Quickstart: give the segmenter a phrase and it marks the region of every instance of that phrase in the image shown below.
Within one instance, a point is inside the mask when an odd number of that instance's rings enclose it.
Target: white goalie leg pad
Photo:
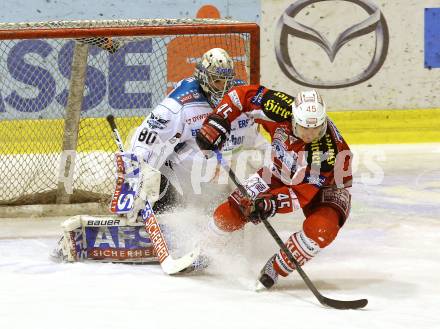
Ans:
[[[63,233],[58,241],[57,245],[51,255],[51,258],[56,261],[73,262],[80,260],[82,247],[76,245],[77,237],[82,233],[81,226],[81,221],[80,216],[75,216],[66,220],[62,224]]]
[[[159,199],[160,191],[161,174],[160,171],[152,167],[148,164],[144,162],[141,163],[142,180],[140,192],[140,197],[144,200],[148,200],[152,204]]]
[[[63,234],[53,255],[57,260],[70,262],[81,261],[119,262],[140,263],[146,263],[157,262],[158,258],[154,253],[153,245],[148,234],[141,223],[129,225],[124,217],[116,216],[93,216],[81,215],[70,218],[62,223]]]
[[[138,222],[142,222],[142,220],[138,218],[139,211],[143,209],[147,200],[148,200],[152,206],[159,199],[160,193],[160,187],[161,175],[160,171],[152,167],[148,164],[142,161],[141,162],[141,183],[139,192],[134,202],[133,210],[127,214],[127,217],[129,224]]]

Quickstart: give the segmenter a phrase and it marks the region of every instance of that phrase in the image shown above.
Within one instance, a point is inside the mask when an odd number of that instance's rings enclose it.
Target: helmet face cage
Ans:
[[[317,139],[321,139],[324,135],[327,128],[327,120],[326,107],[319,93],[315,90],[308,91],[299,92],[292,107],[292,129],[295,136],[301,139],[298,126],[305,128],[314,128],[321,127]]]
[[[295,125],[292,125],[292,128],[293,134],[297,137],[301,139],[303,139],[303,136],[298,132],[302,129],[298,127],[302,127],[303,129],[306,128],[296,123]],[[319,140],[324,136],[327,129],[327,120],[320,126],[321,128],[317,136],[316,140]]]
[[[215,104],[221,100],[227,91],[231,88],[235,75],[233,64],[232,60],[225,50],[218,48],[213,48],[205,53],[202,57],[202,60],[196,65],[195,76],[199,81],[203,90],[204,90],[211,102]],[[218,81],[223,82],[223,86],[219,89],[218,85]]]

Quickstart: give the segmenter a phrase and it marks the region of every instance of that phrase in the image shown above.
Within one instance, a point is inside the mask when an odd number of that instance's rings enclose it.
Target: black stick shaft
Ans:
[[[117,128],[114,116],[110,114],[106,118],[112,130],[114,137],[116,143],[120,152],[124,152],[124,147],[122,141],[122,139]]]

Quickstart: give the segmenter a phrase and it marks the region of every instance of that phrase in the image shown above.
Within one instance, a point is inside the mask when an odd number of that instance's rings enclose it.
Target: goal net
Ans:
[[[226,49],[234,60],[238,77],[250,83],[259,83],[259,32],[257,24],[215,20],[196,19],[192,20],[149,20],[73,21],[0,24],[0,205],[14,205],[48,203],[69,203],[105,201],[112,192],[115,172],[112,154],[117,150],[105,118],[109,114],[115,115],[123,139],[157,105],[179,80],[192,75],[196,61],[210,48],[219,47]]]

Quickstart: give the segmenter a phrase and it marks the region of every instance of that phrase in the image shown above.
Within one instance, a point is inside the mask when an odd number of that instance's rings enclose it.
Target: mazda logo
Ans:
[[[379,71],[385,60],[387,55],[389,42],[389,31],[384,17],[380,10],[375,4],[368,0],[342,0],[358,5],[368,13],[369,17],[363,21],[350,27],[338,35],[334,43],[330,43],[324,35],[311,27],[303,25],[295,20],[296,15],[300,12],[307,6],[316,3],[330,0],[298,0],[289,6],[280,18],[276,28],[276,41],[275,48],[277,61],[283,73],[293,81],[301,85],[317,88],[331,89],[347,87],[356,85],[369,79]],[[316,78],[308,78],[299,73],[294,64],[289,56],[288,41],[289,36],[305,39],[310,41],[320,46],[328,56],[332,63],[342,46],[353,39],[373,32],[375,32],[375,47],[373,56],[368,66],[359,74],[353,77],[341,80],[323,81]]]

